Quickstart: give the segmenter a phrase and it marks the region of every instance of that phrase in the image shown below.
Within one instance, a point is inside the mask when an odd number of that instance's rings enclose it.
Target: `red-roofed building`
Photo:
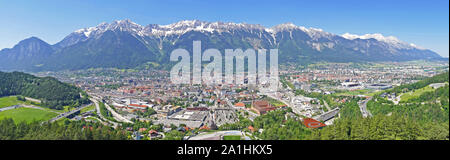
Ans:
[[[148,106],[146,105],[133,104],[129,104],[128,107],[130,109],[140,110],[141,112],[145,112],[147,110]]]
[[[153,129],[148,132],[150,134],[154,134],[157,133],[155,134],[159,133],[155,130]]]
[[[220,105],[226,105],[226,101],[220,100],[221,99],[217,100]]]
[[[245,107],[245,104],[241,102],[239,102],[233,105],[236,107],[241,108]]]
[[[203,126],[198,129],[200,130],[210,130],[210,128],[205,125],[203,125]]]
[[[255,130],[253,126],[249,126],[248,128],[251,132],[255,132]]]
[[[149,133],[149,136],[151,139],[156,138],[162,138],[162,137],[157,131],[152,129],[153,130],[151,130],[147,133]]]
[[[144,132],[148,129],[144,128],[141,128],[140,127],[139,132]]]
[[[256,111],[259,115],[261,115],[267,113],[267,112],[275,110],[276,108],[271,106],[271,104],[267,101],[254,101],[252,105],[252,110]]]

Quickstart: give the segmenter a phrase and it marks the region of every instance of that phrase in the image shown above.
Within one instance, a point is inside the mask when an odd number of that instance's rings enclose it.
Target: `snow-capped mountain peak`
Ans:
[[[294,24],[289,22],[290,23],[286,23],[278,25],[277,25],[267,30],[267,31],[272,33],[275,34],[278,32],[285,31],[301,30],[302,31],[309,35],[309,36],[314,39],[323,38],[321,37],[329,38],[332,36],[334,36],[334,34],[327,32],[323,31],[322,29],[316,28],[311,28],[313,27],[307,28],[303,26],[298,26]]]
[[[46,70],[85,69],[93,67],[136,67],[149,62],[154,62],[166,65],[170,51],[175,48],[184,48],[191,45],[193,40],[199,40],[207,42],[209,47],[214,47],[220,50],[228,48],[252,48],[257,49],[264,48],[268,49],[276,48],[280,49],[280,58],[282,63],[302,63],[308,61],[356,62],[363,61],[401,61],[425,59],[432,60],[442,59],[437,53],[426,49],[419,49],[416,45],[403,42],[392,36],[384,36],[380,34],[374,34],[356,35],[347,33],[342,36],[327,32],[321,29],[299,26],[289,23],[282,24],[269,28],[256,24],[224,22],[207,22],[196,20],[187,20],[165,25],[151,24],[144,27],[129,20],[120,20],[109,23],[102,23],[96,26],[77,30],[67,36],[61,41],[54,45],[50,45],[35,38],[30,39],[20,43],[11,49],[0,50],[0,67],[23,66],[33,71],[39,64],[39,70]],[[23,61],[19,64],[15,62],[18,60]]]
[[[402,42],[397,38],[393,36],[388,36],[386,37],[379,33],[369,34],[359,35],[347,33],[343,34],[342,37],[346,38],[351,40],[359,38],[360,39],[368,39],[372,38],[377,40],[389,43],[397,43]]]
[[[144,27],[128,19],[123,20],[116,20],[109,24],[107,23],[102,23],[94,27],[80,29],[74,32],[73,37],[68,36],[67,46],[93,37],[98,37],[108,30],[113,31],[124,31],[140,37],[147,36],[159,36],[157,37],[175,35],[179,36],[190,31],[194,31],[208,33],[223,33],[221,32],[235,33],[235,31],[241,31],[251,33],[257,33],[260,37],[264,33],[270,35],[266,37],[274,38],[277,33],[285,31],[289,32],[292,39],[292,32],[296,30],[301,31],[308,35],[312,40],[316,41],[320,39],[326,39],[330,42],[333,41],[333,37],[340,37],[332,33],[326,32],[324,30],[317,28],[298,26],[292,23],[286,23],[277,25],[270,28],[267,28],[257,24],[236,23],[230,22],[209,22],[197,20],[185,20],[166,25],[150,24]],[[379,33],[359,35],[347,33],[340,36],[348,40],[363,39],[365,40],[372,39],[388,44],[392,47],[401,49],[405,48],[412,49],[410,48],[423,49],[421,47],[401,41],[397,38],[393,36],[385,36]]]
[[[325,36],[332,35],[331,33],[325,32],[321,29],[313,28],[308,28],[301,26],[297,26],[292,23],[286,23],[267,28],[257,24],[236,23],[228,22],[208,22],[197,20],[185,20],[170,24],[164,25],[150,24],[145,27],[133,22],[128,19],[123,20],[117,20],[109,24],[107,23],[102,23],[94,27],[85,28],[81,29],[75,31],[75,33],[82,34],[86,37],[89,38],[98,34],[100,34],[108,30],[113,30],[127,31],[140,36],[152,36],[150,35],[164,36],[176,34],[180,35],[190,31],[209,32],[211,33],[216,32],[231,32],[235,30],[242,30],[251,32],[258,31],[265,31],[274,34],[281,31],[301,30],[306,33],[312,37]]]
[[[84,34],[84,36],[88,37],[88,38],[92,36],[93,32],[95,34],[100,34],[108,30],[114,30],[127,31],[135,33],[141,35],[143,35],[142,32],[144,28],[144,27],[136,23],[135,23],[128,19],[124,19],[126,20],[117,20],[109,24],[109,23],[104,22],[100,24],[95,27],[92,27],[80,29],[75,31],[75,33],[80,33]]]
[[[119,20],[115,21],[110,25],[107,27],[114,28],[121,28],[125,29],[134,28],[142,28],[144,27],[128,19],[124,19],[126,20]]]
[[[226,22],[228,23],[220,22],[208,22],[196,20],[185,20],[166,25],[160,25],[154,24],[146,26],[145,33],[148,35],[160,35],[158,36],[164,35],[183,34],[190,31],[209,32],[211,33],[216,32],[229,32],[233,30],[243,29],[248,31],[255,30],[264,30],[265,28],[260,25],[240,23],[236,23]]]
[[[208,22],[204,22],[197,20],[184,20],[182,21],[181,21],[174,23],[166,25],[159,26],[161,27],[159,28],[174,29],[191,28],[194,28],[198,26],[203,25]]]
[[[275,26],[269,29],[271,30],[268,31],[275,32],[273,33],[281,31],[288,30],[300,29],[302,27],[299,27],[290,22],[282,24],[280,24]]]
[[[341,36],[343,37],[350,40],[358,39],[373,39],[390,44],[398,48],[409,48],[424,49],[420,47],[419,47],[414,44],[409,44],[400,40],[396,37],[392,36],[385,36],[379,33],[369,34],[359,35],[347,33],[346,33]]]
[[[98,30],[98,28],[96,27],[88,27],[90,28],[86,28],[80,29],[75,31],[75,33],[79,33],[85,35],[83,36],[89,37],[92,32]]]

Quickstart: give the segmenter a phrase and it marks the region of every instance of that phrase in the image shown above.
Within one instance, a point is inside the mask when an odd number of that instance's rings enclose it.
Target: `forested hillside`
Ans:
[[[396,92],[394,93],[399,93],[416,89],[419,89],[428,86],[429,84],[436,83],[440,83],[449,82],[449,72],[445,72],[435,76],[428,78],[425,79],[415,83],[403,85],[396,87],[391,90],[387,91],[387,93],[391,93]]]
[[[120,130],[116,130],[110,127],[102,125],[99,123],[91,123],[83,121],[71,122],[65,125],[61,125],[56,123],[48,123],[42,124],[38,122],[30,123],[32,124],[20,123],[16,124],[12,119],[5,119],[0,121],[0,128],[2,128],[0,131],[0,140],[123,140],[127,139],[127,135]]]
[[[417,97],[408,100],[408,101],[397,104],[376,94],[368,104],[368,109],[374,116],[366,119],[360,116],[348,117],[342,116],[334,125],[328,126],[320,130],[315,130],[307,139],[333,139],[374,140],[378,139],[393,140],[440,139],[449,140],[449,87],[448,84],[432,91],[422,93]],[[385,92],[387,94],[397,93],[397,95],[426,87],[434,83],[448,83],[450,73],[446,72],[420,81],[415,83],[399,86]],[[358,108],[352,112],[359,112]],[[344,114],[342,109],[340,115]],[[344,108],[349,107],[344,105]]]
[[[63,83],[54,78],[50,77],[45,77],[43,78],[34,76],[29,74],[18,72],[4,73],[6,72],[0,72],[0,97],[4,96],[17,95],[39,99],[42,101],[41,105],[47,107],[54,109],[63,109],[63,106],[77,106],[80,104],[84,104],[89,102],[86,96],[82,99],[80,95],[82,91],[76,87],[65,83]]]

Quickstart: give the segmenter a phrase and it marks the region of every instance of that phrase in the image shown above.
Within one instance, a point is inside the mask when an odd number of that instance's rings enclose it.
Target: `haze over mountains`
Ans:
[[[121,20],[110,23],[102,23],[97,26],[78,30],[70,34],[58,43],[51,45],[36,37],[31,37],[20,42],[12,48],[0,50],[0,70],[43,71],[74,70],[92,68],[135,68],[151,64],[168,65],[170,54],[174,49],[183,48],[192,51],[192,42],[198,40],[202,41],[202,50],[209,48],[219,49],[223,53],[224,49],[244,49],[252,48],[279,49],[279,63],[290,63],[303,64],[320,61],[341,62],[384,61],[401,61],[425,59],[430,60],[438,60],[443,58],[436,53],[399,40],[393,36],[386,37],[380,34],[353,35],[348,33],[341,36],[318,29],[301,27],[291,23],[281,24],[270,28],[266,28],[260,25],[216,22],[207,22],[195,20],[189,21],[182,21],[167,25],[150,24],[144,27],[129,20]]]

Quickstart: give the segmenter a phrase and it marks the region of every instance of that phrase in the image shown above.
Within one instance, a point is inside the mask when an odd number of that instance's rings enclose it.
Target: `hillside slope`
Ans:
[[[76,106],[80,104],[87,103],[89,102],[87,98],[81,98],[80,96],[81,90],[76,87],[59,81],[54,78],[50,77],[46,77],[42,78],[31,75],[25,73],[17,72],[6,73],[4,72],[0,72],[0,97],[12,95],[20,95],[33,98],[42,100],[42,105],[54,109],[63,109],[63,106],[70,105]]]

